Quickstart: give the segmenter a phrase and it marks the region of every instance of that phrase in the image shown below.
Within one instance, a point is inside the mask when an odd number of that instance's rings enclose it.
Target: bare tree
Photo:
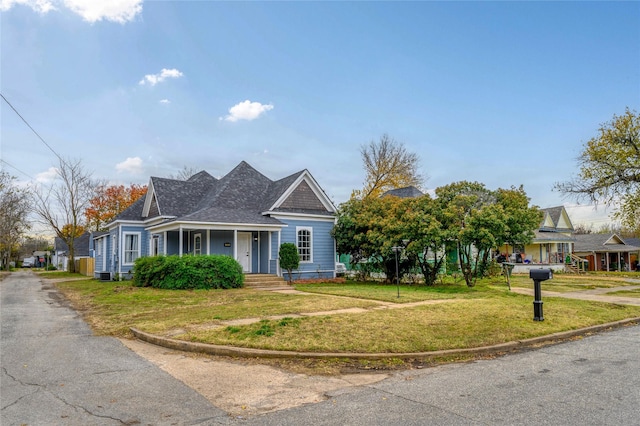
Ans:
[[[182,169],[174,175],[173,174],[168,176],[169,179],[180,180],[186,181],[187,180],[194,175],[200,171],[195,168],[184,165]]]
[[[31,227],[28,221],[29,208],[29,195],[26,191],[15,186],[13,182],[14,178],[5,172],[0,172],[0,269],[4,268],[9,269],[12,254],[15,254],[17,261],[18,247],[22,234]]]
[[[363,191],[354,193],[364,198],[378,196],[388,190],[410,186],[420,187],[423,180],[422,176],[418,173],[419,157],[414,153],[408,152],[403,144],[384,134],[378,142],[372,141],[367,145],[363,145],[360,150],[366,175]]]
[[[60,160],[57,170],[57,180],[48,188],[38,187],[34,193],[35,197],[34,210],[41,222],[52,228],[56,235],[66,243],[69,249],[68,258],[68,272],[75,272],[75,254],[74,239],[84,232],[85,211],[89,205],[89,202],[95,193],[95,186],[90,173],[85,170],[80,160]]]

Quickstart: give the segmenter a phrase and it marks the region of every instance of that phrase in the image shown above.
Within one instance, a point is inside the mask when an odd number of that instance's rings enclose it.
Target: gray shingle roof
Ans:
[[[613,238],[615,234],[579,234],[575,235],[574,252],[633,252],[640,251],[640,247],[627,244],[604,244]]]
[[[414,186],[407,186],[409,187],[398,188],[392,189],[385,192],[381,197],[391,196],[395,196],[401,198],[416,198],[424,195],[424,193]]]
[[[261,214],[270,209],[275,203],[306,170],[301,171],[276,181],[272,181],[243,160],[232,170],[219,181],[203,170],[186,181],[172,179],[152,177],[151,181],[161,216],[174,216],[177,221],[226,223],[271,224],[282,224],[276,219]],[[142,220],[142,212],[144,205],[144,196],[116,219]],[[321,212],[300,209],[299,213],[325,214],[331,216],[331,212],[325,211]]]
[[[128,208],[119,214],[114,220],[142,220],[142,215],[143,209],[145,202],[145,197],[143,196],[135,202]]]
[[[562,242],[571,242],[575,241],[573,237],[557,232],[547,232],[538,230],[534,230],[534,242],[539,243]]]
[[[90,253],[89,250],[90,242],[90,238],[91,234],[88,232],[86,232],[74,239],[74,257],[89,257]],[[67,252],[69,248],[66,242],[60,237],[56,237],[54,243],[54,250]]]

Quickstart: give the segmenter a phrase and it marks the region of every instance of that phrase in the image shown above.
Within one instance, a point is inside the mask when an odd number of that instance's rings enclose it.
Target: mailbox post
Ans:
[[[551,269],[530,269],[530,277],[534,282],[534,321],[543,321],[543,303],[541,299],[541,282],[553,278],[553,274]]]

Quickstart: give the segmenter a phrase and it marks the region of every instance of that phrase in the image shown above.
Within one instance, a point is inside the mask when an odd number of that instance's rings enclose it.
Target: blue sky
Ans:
[[[567,204],[574,222],[590,221],[596,228],[605,222],[602,207],[595,214],[590,206],[579,209],[552,189],[554,182],[567,180],[578,171],[576,159],[584,143],[596,134],[600,125],[628,108],[640,111],[640,2],[246,2],[114,0],[110,3],[81,0],[0,0],[0,84],[2,93],[56,152],[66,158],[80,158],[94,176],[115,183],[147,183],[149,176],[173,176],[184,167],[203,169],[222,177],[243,159],[274,180],[307,168],[337,205],[347,200],[352,190],[361,188],[365,178],[359,149],[386,133],[420,156],[425,190],[462,180],[480,181],[491,189],[523,185],[533,204],[543,207]],[[1,167],[22,181],[46,181],[58,160],[5,103],[1,101]]]

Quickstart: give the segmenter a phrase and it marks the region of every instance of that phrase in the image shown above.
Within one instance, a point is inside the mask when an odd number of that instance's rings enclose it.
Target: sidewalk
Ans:
[[[603,288],[566,292],[557,292],[542,290],[542,297],[557,297],[593,301],[626,305],[640,306],[640,297],[627,297],[615,295],[607,295],[607,293],[611,293],[619,291],[632,290],[636,290],[640,289],[640,285],[636,285],[632,286],[625,286],[609,288]],[[534,292],[533,288],[512,288],[512,291],[516,293],[533,296]],[[635,282],[638,280],[632,280]]]

